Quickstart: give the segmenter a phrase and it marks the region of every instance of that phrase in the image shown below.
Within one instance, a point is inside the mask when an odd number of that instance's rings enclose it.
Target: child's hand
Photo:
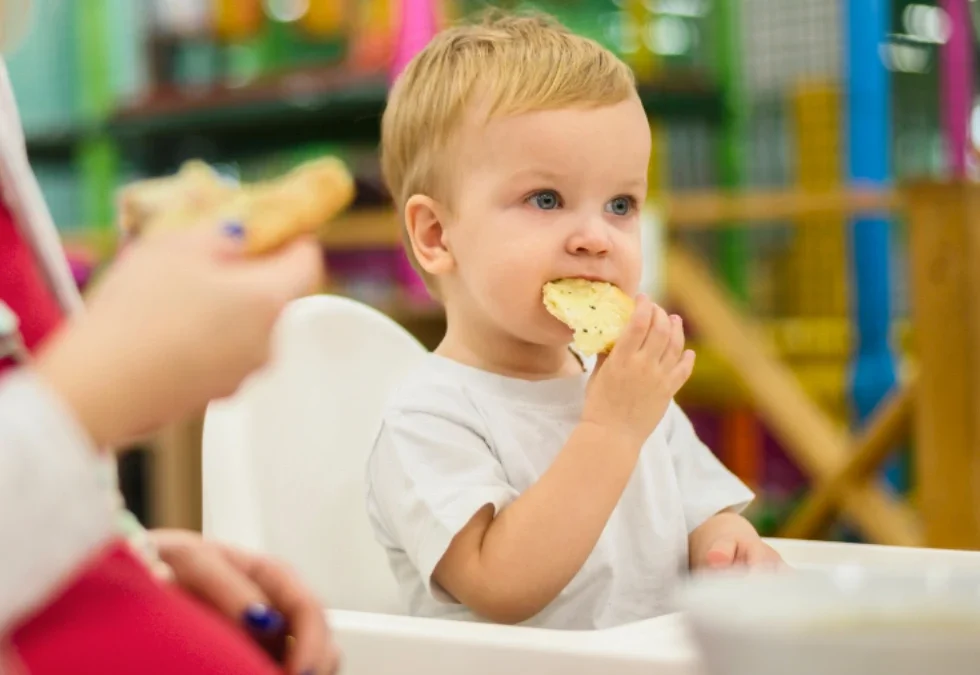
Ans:
[[[662,419],[672,398],[688,379],[693,369],[694,352],[684,349],[685,340],[682,323],[678,316],[668,316],[662,309],[640,295],[630,322],[608,356],[600,359],[589,386],[581,421],[592,423],[639,446],[647,439]]]
[[[721,536],[710,545],[705,553],[703,563],[696,566],[701,568],[718,569],[732,567],[765,567],[780,568],[784,564],[780,555],[757,535],[744,538],[728,536]]]
[[[747,520],[735,513],[721,513],[709,519],[690,534],[690,566],[691,570],[704,569],[721,569],[733,567],[746,567],[779,569],[786,566],[781,557],[772,547],[765,543]]]

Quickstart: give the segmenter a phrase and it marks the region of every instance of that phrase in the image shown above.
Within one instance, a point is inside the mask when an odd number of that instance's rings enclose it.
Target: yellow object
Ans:
[[[794,234],[793,246],[785,267],[781,286],[789,289],[788,306],[782,309],[793,315],[847,317],[847,277],[844,266],[847,259],[845,244],[845,220],[840,216],[818,216],[802,217]],[[798,85],[792,95],[792,106],[795,132],[796,156],[796,174],[799,187],[806,192],[819,193],[841,188],[842,181],[841,93],[837,84],[818,82],[803,82]]]
[[[563,279],[545,284],[543,291],[543,300],[546,308],[551,314],[574,330],[574,345],[585,356],[609,352],[627,324],[634,308],[634,302],[617,287],[605,282],[596,282],[583,279]]]
[[[214,17],[215,30],[220,40],[228,41],[241,41],[255,36],[261,29],[264,19],[261,0],[215,0]]]
[[[309,5],[307,10],[300,20],[300,24],[305,31],[313,36],[321,38],[336,37],[344,33],[348,22],[348,3],[343,0],[309,0]]]
[[[633,70],[638,80],[642,81],[649,80],[659,68],[658,60],[646,41],[647,25],[652,18],[652,14],[646,6],[646,0],[627,0],[626,6],[622,12],[622,29],[625,36],[624,44],[634,48],[626,53],[626,60]]]
[[[387,68],[391,59],[393,26],[390,0],[361,0],[357,5],[349,53],[349,61],[355,70],[373,72]]]
[[[461,9],[457,0],[441,0],[439,3],[439,26],[449,26],[461,19]]]

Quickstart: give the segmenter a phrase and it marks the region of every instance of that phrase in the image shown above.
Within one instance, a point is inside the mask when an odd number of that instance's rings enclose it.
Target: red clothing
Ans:
[[[221,673],[240,675],[275,675],[282,672],[245,633],[177,588],[158,582],[120,539],[92,559],[63,592],[9,635],[9,643],[0,644],[0,672],[37,675],[69,673],[108,675],[139,673],[143,675],[187,675]],[[5,205],[0,200],[0,298],[18,315],[27,347],[32,351],[62,320],[62,312],[35,263],[29,244],[21,237]]]
[[[80,578],[52,604],[13,635],[13,643],[22,669],[31,675],[70,673],[108,675],[116,674],[165,675],[183,674],[276,675],[282,673],[257,645],[230,628],[227,620],[173,587],[159,582],[148,575],[144,566],[120,542],[96,558]]]
[[[28,350],[34,350],[39,342],[59,324],[63,315],[55,297],[35,263],[30,246],[21,236],[7,208],[0,200],[0,300],[7,304],[21,322],[21,332]]]

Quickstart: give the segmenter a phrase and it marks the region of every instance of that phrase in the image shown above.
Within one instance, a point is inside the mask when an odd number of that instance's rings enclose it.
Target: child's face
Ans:
[[[636,294],[641,272],[640,211],[645,199],[651,141],[648,121],[639,100],[635,98],[603,108],[542,111],[494,119],[484,125],[463,131],[454,190],[453,215],[445,230],[446,243],[455,262],[447,290],[447,301],[461,303],[467,314],[479,313],[482,320],[523,342],[544,346],[567,345],[571,331],[547,313],[542,304],[542,285],[561,277],[584,277],[614,283],[629,295]]]

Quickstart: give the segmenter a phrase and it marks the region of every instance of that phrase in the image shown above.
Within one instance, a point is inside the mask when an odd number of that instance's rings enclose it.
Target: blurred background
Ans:
[[[969,177],[974,142],[980,134],[980,112],[972,115],[972,13],[980,3],[862,0],[544,0],[532,3],[491,3],[541,8],[618,53],[635,69],[655,140],[645,235],[649,285],[662,289],[667,240],[682,244],[710,269],[732,307],[753,322],[770,355],[791,374],[812,406],[833,428],[856,429],[885,395],[903,382],[913,361],[909,308],[908,236],[903,218],[877,215],[859,234],[847,214],[814,212],[714,227],[666,230],[660,210],[674,195],[829,193],[855,183],[883,187],[914,177]],[[326,153],[341,155],[357,173],[359,198],[352,211],[322,234],[332,289],[377,306],[434,346],[444,328],[441,309],[428,299],[400,252],[397,226],[377,168],[378,127],[389,81],[410,29],[457,20],[486,3],[460,0],[35,0],[32,36],[8,60],[28,139],[28,151],[83,288],[116,250],[113,193],[129,181],[173,172],[186,159],[200,158],[245,181],[276,175],[306,159]],[[694,320],[698,367],[680,398],[703,438],[760,496],[750,515],[764,534],[775,534],[810,490],[812,470],[786,434],[775,433],[717,340],[701,340]],[[144,523],[199,526],[199,505],[167,487],[178,472],[200,481],[193,448],[185,449],[180,469],[155,461],[150,444],[125,458],[120,471],[127,500]],[[916,487],[906,449],[900,448],[884,469],[890,493],[903,503],[916,503]],[[194,446],[194,421],[164,434],[160,442]],[[822,533],[832,538],[868,538],[843,518]],[[955,68],[943,66],[948,49],[960,49]]]

